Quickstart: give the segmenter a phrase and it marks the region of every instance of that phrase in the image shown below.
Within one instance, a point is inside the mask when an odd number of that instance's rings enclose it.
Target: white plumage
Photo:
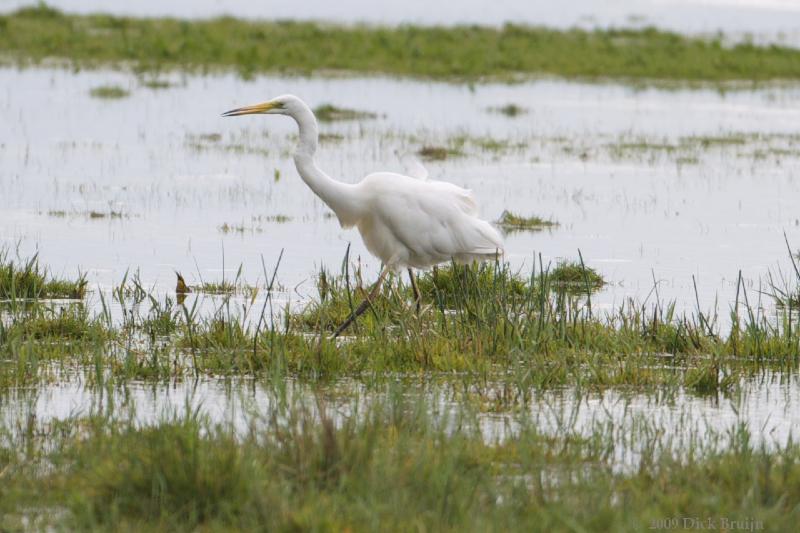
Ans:
[[[471,192],[449,183],[437,181],[423,181],[399,174],[384,172],[369,175],[356,186],[365,208],[355,223],[368,250],[390,268],[395,269],[403,267],[424,268],[453,259],[459,262],[468,262],[493,257],[503,249],[502,238],[497,230],[487,222],[477,218],[477,204]]]
[[[294,159],[299,174],[308,185],[335,213],[342,227],[357,227],[368,250],[383,262],[386,270],[397,270],[401,268],[424,268],[452,260],[463,262],[492,258],[503,252],[503,238],[492,225],[478,217],[478,207],[472,192],[447,182],[427,180],[427,172],[419,162],[406,156],[404,162],[414,177],[388,172],[380,172],[368,175],[358,184],[346,184],[332,179],[315,165],[313,158],[318,142],[318,126],[312,111],[302,100],[292,95],[284,95],[258,105],[235,109],[223,115],[230,116],[249,114],[282,114],[292,117],[298,124],[299,140]]]

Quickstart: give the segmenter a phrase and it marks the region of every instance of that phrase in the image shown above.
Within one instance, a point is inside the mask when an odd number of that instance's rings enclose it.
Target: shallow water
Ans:
[[[80,13],[101,12],[140,16],[171,16],[185,18],[199,18],[226,15],[248,18],[275,19],[313,19],[346,23],[363,22],[382,24],[465,24],[498,25],[507,22],[558,27],[633,27],[649,25],[690,33],[722,31],[740,37],[750,35],[757,41],[774,41],[800,46],[800,31],[795,23],[800,12],[800,5],[793,0],[576,0],[555,3],[542,0],[502,0],[493,2],[491,9],[486,9],[486,2],[479,0],[436,1],[424,0],[407,0],[403,2],[374,2],[366,0],[341,0],[337,2],[314,0],[299,2],[249,2],[245,0],[179,0],[168,2],[149,0],[122,3],[105,0],[49,0],[48,4],[65,11]],[[29,0],[0,0],[0,11],[10,10],[33,3]]]
[[[172,293],[177,269],[192,283],[233,278],[242,264],[246,282],[263,285],[262,255],[269,274],[285,249],[277,280],[283,285],[279,301],[316,294],[313,276],[320,264],[337,272],[349,242],[352,259],[362,262],[368,279],[378,271],[379,263],[366,252],[356,230],[344,230],[298,178],[291,159],[293,124],[284,117],[220,118],[220,111],[294,91],[314,105],[325,102],[379,113],[378,120],[322,124],[322,132],[343,135],[342,140],[321,145],[318,164],[334,176],[350,183],[375,170],[403,170],[395,152],[444,143],[454,136],[501,139],[523,147],[499,151],[466,144],[466,156],[427,164],[432,176],[474,189],[484,217],[495,221],[504,210],[553,218],[562,224],[549,232],[516,232],[507,236],[507,259],[526,272],[540,253],[545,264],[582,254],[587,264],[599,270],[611,284],[593,298],[593,305],[609,309],[628,299],[654,301],[654,279],[661,302],[676,300],[680,311],[696,312],[695,281],[701,310],[717,307],[724,316],[733,302],[740,269],[752,304],[768,273],[791,272],[783,232],[791,243],[800,243],[796,198],[800,139],[796,134],[800,85],[785,85],[745,91],[639,89],[617,85],[541,80],[512,85],[463,85],[379,78],[312,79],[265,76],[246,82],[233,75],[175,77],[172,89],[155,90],[144,87],[136,77],[121,72],[1,69],[0,78],[0,136],[0,245],[18,248],[22,257],[39,250],[41,262],[58,276],[85,272],[95,290],[109,291],[128,272],[138,271],[144,284],[159,293]],[[613,147],[628,143],[680,143],[683,137],[733,134],[775,136],[781,150],[757,155],[768,141],[755,139],[670,153],[634,148],[619,156]],[[131,96],[117,101],[91,98],[91,88],[112,83],[130,89]],[[513,119],[486,109],[512,102],[530,111]],[[121,217],[91,217],[90,211],[121,213]],[[292,218],[282,224],[264,218],[279,214]],[[243,231],[221,232],[222,225],[241,226]],[[769,312],[773,302],[766,296],[762,303]]]
[[[476,420],[487,442],[502,441],[516,433],[524,425],[544,435],[559,437],[577,435],[588,438],[607,434],[616,445],[612,462],[618,470],[636,468],[644,449],[656,443],[659,448],[676,452],[701,447],[717,449],[726,445],[728,436],[746,427],[755,445],[763,443],[767,448],[785,445],[796,436],[796,428],[800,427],[800,390],[796,376],[767,372],[760,377],[742,381],[736,393],[729,396],[697,396],[678,389],[645,393],[634,390],[583,391],[571,387],[549,391],[532,391],[531,401],[522,410],[479,413]],[[314,413],[322,405],[329,417],[338,422],[364,412],[369,403],[390,394],[393,387],[409,398],[412,404],[423,400],[433,416],[458,421],[465,405],[446,385],[446,380],[426,382],[400,380],[396,383],[369,387],[347,380],[323,386],[306,385],[289,380],[284,384],[286,395],[282,396],[273,385],[240,379],[185,381],[168,384],[145,384],[133,382],[118,387],[102,388],[87,387],[74,377],[42,388],[16,390],[0,397],[0,425],[13,432],[32,420],[46,425],[51,421],[107,413],[120,417],[132,416],[140,424],[149,424],[194,412],[216,424],[228,425],[242,434],[282,411],[277,406],[282,400],[292,404],[299,400]],[[490,384],[483,392],[487,397],[492,395]]]

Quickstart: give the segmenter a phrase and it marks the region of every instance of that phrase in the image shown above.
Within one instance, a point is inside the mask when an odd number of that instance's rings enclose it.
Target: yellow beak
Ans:
[[[269,102],[242,107],[231,110],[222,114],[223,117],[238,116],[253,114],[262,114],[277,107],[277,103]]]

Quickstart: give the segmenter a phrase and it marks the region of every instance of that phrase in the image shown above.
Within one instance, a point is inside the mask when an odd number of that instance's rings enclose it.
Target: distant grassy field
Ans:
[[[306,22],[274,21],[251,22],[229,18],[189,21],[170,19],[138,19],[103,15],[75,16],[41,6],[22,9],[0,18],[0,56],[6,63],[33,64],[49,59],[64,59],[79,67],[128,66],[141,70],[182,69],[202,71],[233,68],[244,76],[267,72],[307,74],[333,71],[413,76],[453,80],[512,80],[531,75],[553,75],[571,78],[615,78],[635,81],[648,80],[725,82],[800,79],[800,50],[778,46],[757,46],[746,42],[727,47],[721,38],[692,38],[651,28],[638,30],[560,30],[510,25],[499,28],[472,26],[450,27],[401,27],[343,26]]]

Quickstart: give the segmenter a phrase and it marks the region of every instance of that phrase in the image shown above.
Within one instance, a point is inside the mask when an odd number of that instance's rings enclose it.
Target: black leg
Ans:
[[[340,325],[334,333],[332,338],[336,338],[354,322],[360,315],[364,313],[369,306],[371,302],[377,295],[386,275],[388,274],[388,269],[384,267],[377,281],[367,297],[345,321],[342,325]]]
[[[420,311],[421,301],[421,296],[414,274],[412,269],[408,267],[408,272],[411,284],[413,291],[416,308],[416,312],[418,315]]]

